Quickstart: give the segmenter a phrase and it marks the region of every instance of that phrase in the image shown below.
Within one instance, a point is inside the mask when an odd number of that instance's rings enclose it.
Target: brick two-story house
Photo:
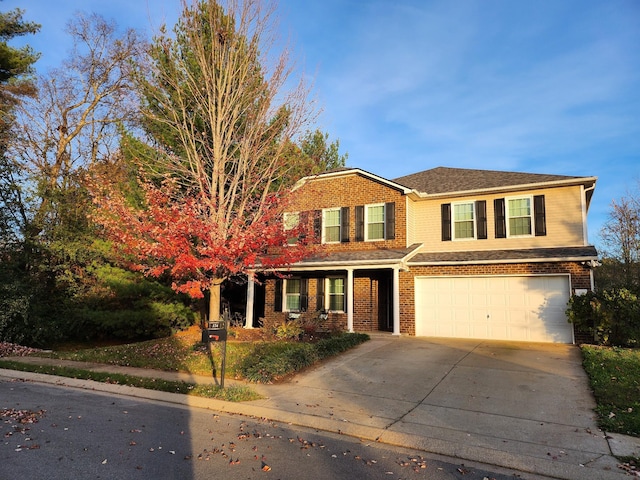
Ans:
[[[389,331],[395,334],[572,343],[575,335],[564,314],[570,294],[593,289],[592,269],[598,253],[588,242],[586,216],[597,178],[447,168],[439,167],[390,181],[360,169],[342,169],[303,179],[295,186],[292,211],[285,215],[285,223],[312,222],[320,245],[313,255],[287,269],[284,276],[266,276],[257,296],[250,281],[247,308],[249,324],[255,314],[273,320],[301,311],[325,311],[328,315],[326,322],[353,332]]]

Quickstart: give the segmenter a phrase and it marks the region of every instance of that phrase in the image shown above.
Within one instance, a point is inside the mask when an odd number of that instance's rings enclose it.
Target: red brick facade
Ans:
[[[306,212],[320,211],[326,208],[349,207],[349,242],[331,243],[321,246],[322,250],[328,253],[339,251],[368,250],[386,248],[405,248],[407,243],[406,234],[406,208],[405,197],[402,192],[389,186],[358,175],[354,174],[348,176],[314,181],[306,184],[295,191],[289,208],[293,211]],[[356,241],[356,229],[355,206],[394,202],[395,206],[395,239],[379,241]]]
[[[415,277],[424,276],[548,275],[561,274],[569,275],[572,294],[577,289],[591,289],[591,269],[578,261],[547,261],[520,263],[483,263],[459,265],[411,265],[411,259],[401,267],[398,261],[390,261],[379,268],[362,267],[371,251],[405,250],[409,247],[407,236],[407,192],[401,188],[355,172],[349,172],[344,174],[321,176],[295,190],[290,200],[289,212],[312,212],[317,219],[318,212],[328,208],[348,207],[348,240],[320,245],[320,251],[326,253],[328,261],[335,259],[330,254],[351,253],[352,263],[325,265],[321,263],[324,268],[314,270],[310,267],[290,270],[287,275],[305,277],[308,297],[307,311],[312,312],[319,310],[316,299],[320,282],[329,275],[347,276],[347,268],[353,271],[353,290],[347,285],[346,295],[353,295],[353,330],[363,332],[383,330],[393,331],[393,268],[399,268],[399,334],[415,335]],[[356,238],[356,206],[394,203],[395,223],[394,238],[377,241],[362,241]],[[276,279],[272,277],[265,282],[265,298],[264,319],[271,324],[288,319],[288,312],[282,312],[282,304],[276,305]],[[347,313],[328,312],[327,328],[347,329]]]
[[[590,269],[578,262],[547,262],[543,263],[458,265],[454,266],[412,266],[409,272],[400,272],[400,296],[402,300],[400,306],[400,332],[415,336],[415,305],[414,280],[416,276],[471,276],[494,275],[538,275],[569,274],[572,293],[577,289],[591,289],[591,282]]]

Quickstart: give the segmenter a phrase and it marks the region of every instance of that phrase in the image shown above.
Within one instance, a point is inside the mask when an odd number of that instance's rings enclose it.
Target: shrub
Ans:
[[[285,340],[291,340],[298,339],[299,337],[304,331],[299,321],[297,320],[290,320],[292,321],[285,322],[277,326],[275,335],[278,339]]]
[[[578,330],[589,333],[596,343],[606,345],[636,347],[640,345],[640,306],[637,296],[626,289],[611,289],[597,292],[589,292],[584,295],[572,296],[569,302],[567,313],[570,322],[574,324]]]

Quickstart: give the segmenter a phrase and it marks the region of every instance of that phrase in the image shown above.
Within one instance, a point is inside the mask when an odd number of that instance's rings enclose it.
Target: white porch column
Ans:
[[[399,274],[399,267],[394,267],[393,270],[393,335],[400,335],[400,297]]]
[[[245,316],[246,316],[244,328],[251,329],[253,328],[254,297],[254,287],[255,285],[253,272],[249,272],[248,275],[247,294]]]
[[[347,269],[347,287],[346,291],[347,299],[347,328],[350,333],[354,332],[353,324],[354,302],[354,282],[353,269]]]

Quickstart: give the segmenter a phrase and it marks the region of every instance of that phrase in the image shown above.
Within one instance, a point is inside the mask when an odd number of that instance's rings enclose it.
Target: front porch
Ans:
[[[256,286],[253,276],[249,276],[247,288],[246,326],[260,324],[260,319],[254,319],[252,313],[258,311],[264,314],[264,324],[280,323],[302,312],[317,312],[322,315],[324,328],[356,332],[390,332],[396,335],[400,335],[399,265],[378,266],[374,268],[350,267],[338,269],[293,269],[280,276],[271,276],[264,279],[260,288],[264,289],[264,309],[256,307]]]

